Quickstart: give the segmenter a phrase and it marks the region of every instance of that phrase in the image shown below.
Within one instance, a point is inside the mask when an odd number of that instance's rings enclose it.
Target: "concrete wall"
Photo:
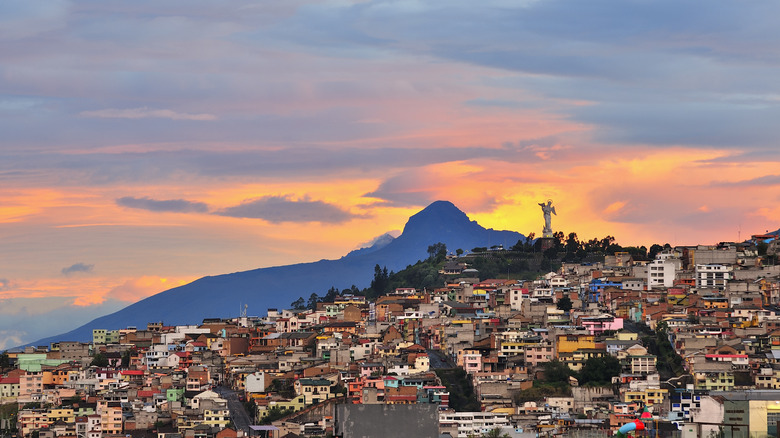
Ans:
[[[585,408],[608,404],[604,400],[614,395],[612,388],[606,387],[572,387],[572,396],[574,399],[574,409],[580,413]]]
[[[335,436],[346,438],[372,438],[376,437],[391,438],[430,438],[439,436],[439,422],[438,405],[432,404],[386,405],[345,405],[336,406],[335,427]]]

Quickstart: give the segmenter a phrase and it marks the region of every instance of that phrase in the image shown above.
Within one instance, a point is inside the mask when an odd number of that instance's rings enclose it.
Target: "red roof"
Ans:
[[[122,370],[119,374],[126,375],[144,376],[144,371],[142,370]]]
[[[20,379],[17,377],[15,378],[11,377],[7,377],[5,378],[0,378],[0,384],[18,384],[20,383]]]

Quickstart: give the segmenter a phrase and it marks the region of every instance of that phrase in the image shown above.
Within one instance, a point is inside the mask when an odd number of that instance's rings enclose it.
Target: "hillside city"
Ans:
[[[603,437],[624,434],[624,426],[634,422],[637,436],[712,437],[777,437],[780,413],[780,265],[776,265],[778,246],[775,234],[757,235],[745,242],[690,246],[654,246],[651,251],[619,248],[607,241],[600,253],[579,243],[572,249],[561,233],[552,238],[527,239],[511,249],[481,248],[449,254],[443,244],[432,245],[428,259],[417,265],[436,268],[436,275],[398,286],[398,275],[376,267],[373,288],[336,290],[293,302],[290,309],[268,309],[266,316],[210,319],[172,327],[153,320],[145,327],[110,327],[94,330],[91,342],[66,341],[4,352],[0,358],[0,435],[49,438],[154,437],[158,438],[315,437],[403,436],[408,437]],[[519,259],[526,270],[538,269],[542,274],[523,279],[502,270]],[[421,278],[411,265],[403,278]]]

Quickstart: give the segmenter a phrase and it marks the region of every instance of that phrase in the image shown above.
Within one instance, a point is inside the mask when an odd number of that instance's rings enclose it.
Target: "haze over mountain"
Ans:
[[[36,341],[31,345],[44,345],[58,341],[90,341],[94,328],[119,329],[131,326],[142,328],[149,322],[160,321],[167,325],[198,324],[205,318],[226,318],[238,316],[243,304],[248,305],[248,314],[264,316],[268,308],[286,308],[299,297],[306,299],[313,293],[323,296],[332,285],[342,290],[356,284],[361,289],[370,285],[376,263],[396,271],[427,257],[427,246],[439,242],[444,242],[451,253],[460,248],[468,251],[474,247],[499,245],[512,246],[525,236],[517,232],[488,229],[481,226],[448,201],[436,201],[409,219],[401,235],[394,239],[388,235],[378,239],[372,247],[353,251],[340,259],[265,268],[201,278],[191,283],[158,293],[108,315],[96,319],[72,331]]]

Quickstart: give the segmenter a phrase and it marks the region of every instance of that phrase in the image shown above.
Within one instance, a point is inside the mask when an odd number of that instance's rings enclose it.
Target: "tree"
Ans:
[[[464,252],[464,250],[460,248],[459,248],[457,249],[456,250],[456,254],[459,258]]]
[[[121,363],[121,367],[124,368],[129,368],[131,359],[134,354],[135,354],[135,350],[133,349],[127,349],[129,350],[125,350],[122,354]]]
[[[601,357],[590,357],[585,363],[579,375],[580,384],[585,384],[589,383],[599,385],[611,384],[612,378],[620,375],[621,365],[618,359],[610,355]]]
[[[0,370],[3,369],[11,367],[10,362],[10,358],[7,352],[8,351],[3,351],[0,355]]]
[[[109,364],[108,360],[105,355],[101,353],[96,353],[98,354],[95,354],[91,363],[90,362],[90,366],[94,366],[102,368],[107,367]]]
[[[322,300],[324,302],[333,303],[337,297],[338,297],[339,293],[338,289],[334,286],[329,289],[324,296]]]
[[[558,300],[557,305],[558,310],[562,310],[567,313],[572,309],[573,305],[573,304],[571,300],[568,296],[565,296]]]
[[[648,253],[648,259],[650,260],[654,260],[657,254],[663,251],[664,247],[658,244],[654,244],[652,245],[651,245],[649,250]]]
[[[446,244],[439,242],[432,245],[428,246],[427,251],[429,255],[429,259],[434,260],[443,260],[446,256],[447,251]]]
[[[299,297],[299,298],[291,303],[291,306],[293,310],[303,310],[307,307],[305,307],[305,302],[303,298],[304,297]]]
[[[499,428],[494,428],[483,434],[482,435],[483,438],[511,438],[511,436],[510,435],[506,433],[502,433],[502,430]]]
[[[371,283],[371,288],[373,292],[373,297],[376,297],[384,295],[388,292],[389,280],[389,275],[386,265],[383,269],[376,263],[374,270],[374,278]]]
[[[265,415],[260,422],[261,425],[271,424],[271,423],[280,419],[294,412],[293,408],[281,408],[274,406],[267,410]]]
[[[565,242],[565,252],[574,254],[579,250],[580,246],[580,242],[576,233],[574,232],[570,232]]]
[[[316,293],[312,293],[309,298],[307,304],[307,308],[311,310],[316,310],[317,306],[317,304],[319,301],[319,297]]]
[[[552,383],[564,383],[568,384],[569,377],[573,375],[573,371],[564,363],[556,359],[543,364],[545,381]]]

